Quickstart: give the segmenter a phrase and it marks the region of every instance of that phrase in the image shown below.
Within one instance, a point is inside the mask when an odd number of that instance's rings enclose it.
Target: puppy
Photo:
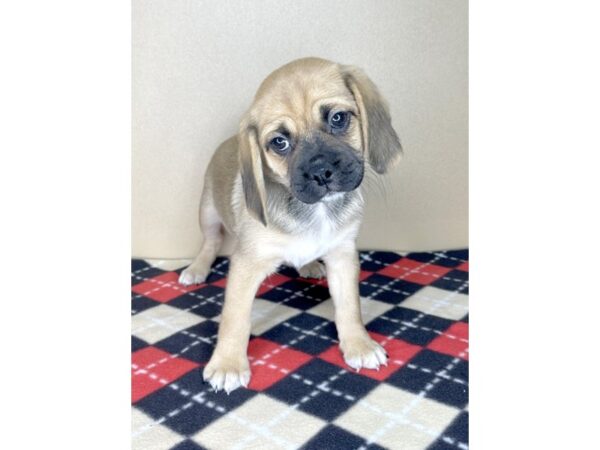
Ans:
[[[376,87],[364,73],[356,68],[316,58],[307,58],[294,61],[276,70],[262,83],[250,108],[242,119],[238,135],[224,142],[216,151],[207,169],[200,207],[200,224],[204,239],[199,255],[189,267],[182,272],[179,282],[184,285],[203,283],[222,244],[225,229],[237,239],[230,261],[229,276],[215,350],[202,375],[216,390],[223,389],[228,393],[240,386],[247,387],[251,374],[246,352],[251,328],[251,306],[260,283],[282,264],[294,266],[302,275],[319,276],[325,271],[335,308],[335,323],[344,360],[353,369],[377,369],[388,360],[384,349],[370,338],[362,322],[358,287],[359,261],[355,242],[362,217],[363,203],[361,185],[366,169],[382,174],[399,161],[402,151],[398,137],[392,126],[388,109]]]

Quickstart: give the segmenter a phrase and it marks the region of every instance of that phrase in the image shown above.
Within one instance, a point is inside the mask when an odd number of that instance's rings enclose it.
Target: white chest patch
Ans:
[[[321,257],[347,239],[353,238],[353,229],[345,229],[341,232],[330,219],[324,206],[316,210],[314,219],[304,232],[295,235],[286,242],[282,249],[284,259],[286,263],[299,269],[301,267]]]

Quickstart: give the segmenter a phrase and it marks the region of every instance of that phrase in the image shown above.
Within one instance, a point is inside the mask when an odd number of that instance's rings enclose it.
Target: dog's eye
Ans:
[[[290,144],[288,139],[282,136],[278,136],[273,139],[272,139],[270,143],[270,147],[275,151],[280,154],[286,154],[290,149]]]
[[[334,132],[338,132],[343,131],[347,128],[349,121],[350,116],[349,113],[340,111],[330,114],[328,121],[329,125]]]

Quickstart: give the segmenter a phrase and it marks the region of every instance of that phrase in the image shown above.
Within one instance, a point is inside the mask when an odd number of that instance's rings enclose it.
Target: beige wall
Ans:
[[[132,175],[132,254],[139,257],[188,257],[195,254],[201,241],[197,220],[197,208],[205,167],[215,147],[235,131],[261,80],[278,66],[302,56],[317,56],[362,67],[380,88],[390,103],[393,121],[405,149],[405,157],[397,171],[385,177],[385,196],[378,188],[368,191],[366,216],[359,239],[359,248],[406,250],[449,249],[468,245],[468,197],[467,0],[292,1],[288,0],[232,1],[133,0],[133,132]]]

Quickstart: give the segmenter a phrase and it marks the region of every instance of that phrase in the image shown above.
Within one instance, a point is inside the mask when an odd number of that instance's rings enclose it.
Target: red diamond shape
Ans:
[[[315,278],[308,278],[298,277],[298,280],[305,281],[314,285],[320,285],[326,287],[328,287],[327,278],[325,277],[319,279]]]
[[[465,262],[461,263],[460,265],[456,267],[456,269],[469,272],[469,265],[468,261]]]
[[[141,294],[154,300],[161,302],[167,302],[186,293],[193,291],[205,286],[205,284],[186,286],[180,285],[178,282],[179,275],[175,272],[168,272],[149,279],[132,287],[133,293]]]
[[[427,285],[435,281],[446,274],[453,269],[431,264],[414,261],[408,258],[403,258],[397,262],[389,265],[377,273],[388,276],[393,278],[397,278],[420,284]]]
[[[183,358],[174,357],[170,354],[155,347],[149,346],[132,354],[132,403],[136,402],[153,392],[172,382],[191,370],[199,366],[198,364]]]
[[[399,339],[393,339],[389,340],[386,336],[373,332],[369,332],[370,337],[382,345],[388,354],[389,357],[387,366],[381,366],[378,370],[361,368],[359,374],[381,381],[386,379],[393,373],[415,356],[422,348]],[[353,370],[345,362],[337,344],[320,354],[319,358],[348,370]]]
[[[248,388],[257,391],[263,391],[289,374],[310,360],[312,356],[290,348],[285,348],[281,345],[262,338],[256,338],[250,341],[248,348],[248,353],[252,375]]]
[[[463,322],[456,322],[442,334],[429,343],[428,348],[438,352],[468,360],[468,324]]]
[[[359,276],[359,281],[363,281],[367,278],[373,274],[374,273],[369,271],[363,270],[361,270]]]
[[[227,281],[227,277],[225,277],[209,284],[216,286],[223,288],[226,288]]]
[[[300,280],[308,282],[312,284],[324,286],[324,287],[328,287],[328,283],[326,277],[320,279],[310,278],[303,278],[299,277]],[[364,280],[373,274],[373,272],[365,271],[366,270],[361,270],[359,274],[359,281],[363,281]]]
[[[290,278],[284,275],[278,273],[274,273],[265,279],[259,288],[256,295],[258,297],[272,289],[290,280]]]

